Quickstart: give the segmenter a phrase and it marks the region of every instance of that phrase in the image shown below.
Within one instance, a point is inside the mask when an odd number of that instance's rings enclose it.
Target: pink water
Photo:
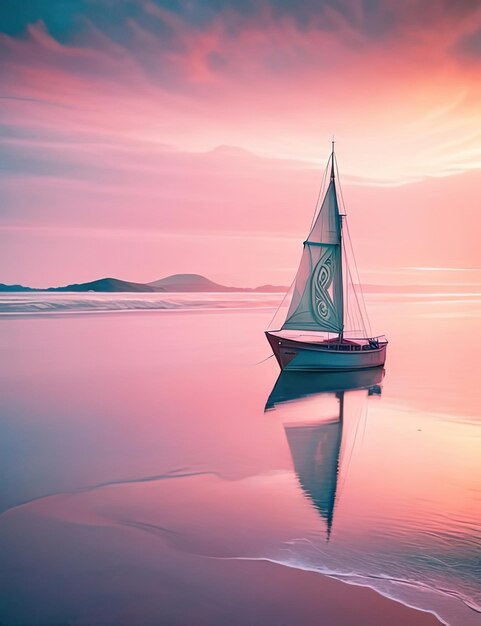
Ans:
[[[37,312],[58,310],[44,293],[39,307],[19,313],[10,308],[0,321],[0,467],[2,478],[0,526],[0,587],[5,591],[0,618],[6,623],[155,623],[156,616],[171,624],[195,623],[188,606],[205,607],[228,601],[218,579],[214,602],[210,582],[199,583],[199,571],[212,560],[265,559],[294,568],[311,570],[374,589],[411,606],[430,611],[452,626],[481,624],[481,434],[479,368],[481,299],[471,294],[418,296],[370,295],[368,303],[375,331],[387,333],[390,341],[382,389],[346,391],[337,476],[326,474],[330,452],[311,444],[310,429],[335,421],[340,399],[312,380],[286,403],[274,397],[266,413],[264,409],[279,372],[270,352],[262,332],[270,320],[276,296],[212,296],[199,305],[199,296],[183,296],[173,310],[107,312],[75,313],[75,305],[53,315]],[[326,509],[318,502],[331,488],[335,493],[329,537]],[[314,449],[316,473],[301,475],[310,451]],[[301,447],[293,448],[289,428],[301,435]]]

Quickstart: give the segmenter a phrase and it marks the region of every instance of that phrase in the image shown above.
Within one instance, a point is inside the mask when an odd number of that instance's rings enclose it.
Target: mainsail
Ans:
[[[338,205],[334,172],[334,153],[332,159],[330,183],[318,214],[304,245],[301,261],[295,280],[291,303],[282,329],[288,329],[342,333],[344,325],[341,232],[341,218]]]

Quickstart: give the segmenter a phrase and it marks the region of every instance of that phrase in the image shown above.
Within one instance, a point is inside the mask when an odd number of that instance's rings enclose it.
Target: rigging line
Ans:
[[[352,255],[354,263],[356,273],[356,277],[359,287],[361,295],[361,299],[364,310],[365,315],[370,327],[369,317],[367,311],[362,284],[354,253],[352,243],[352,239],[350,233],[349,226],[347,223],[347,232],[349,241],[352,251]]]
[[[288,296],[293,288],[296,281],[297,273],[296,275],[291,283],[282,300],[278,306],[272,318],[269,323],[267,328],[270,329],[272,324],[277,316],[285,301]]]
[[[346,275],[346,314],[349,326],[349,330],[355,329],[356,325],[354,315],[355,311],[353,311],[350,302],[351,296],[350,292],[349,285],[348,275]],[[347,268],[347,263],[345,265]]]
[[[353,262],[355,270],[355,274],[356,282],[359,286],[362,308],[360,304],[358,299],[358,304],[360,311],[361,316],[366,319],[367,325],[369,329],[370,334],[372,334],[369,317],[366,305],[359,272],[356,261],[353,248],[351,235],[350,234],[349,225],[346,220],[346,229],[347,237],[351,251],[351,255]],[[354,290],[357,298],[357,291],[358,290],[354,289]],[[354,280],[353,285],[354,287]]]
[[[351,316],[353,325],[353,329],[360,329],[362,333],[363,328],[363,325],[359,318],[357,307],[354,306],[353,309]]]
[[[354,308],[354,312],[353,316],[355,321],[355,325],[360,328],[363,329],[365,335],[365,331],[363,323],[361,319],[360,318],[359,308],[360,307],[356,306]]]
[[[351,332],[355,330],[357,325],[353,319],[351,315],[350,316],[349,322],[350,324],[350,329],[349,329]]]
[[[269,356],[251,365],[256,366],[265,362],[274,356],[274,354],[270,354]]]
[[[347,322],[349,330],[352,328],[352,321],[351,314],[348,307],[347,306],[347,299],[345,299],[346,304],[345,309],[345,320],[347,320]],[[346,328],[343,329],[346,330]]]
[[[346,215],[347,214],[342,189],[341,181],[339,173],[339,167],[338,169],[337,159],[334,154],[334,163],[336,171],[337,178],[341,199],[343,211]]]
[[[326,177],[329,166],[330,158],[324,170],[324,171],[316,202],[314,212],[312,219],[308,237],[311,233],[312,229],[313,228],[318,211],[319,203],[323,193],[326,179]]]
[[[346,293],[346,308],[349,319],[350,317],[351,328],[355,327],[352,309],[352,305],[351,301],[352,297],[349,286],[349,274],[347,274],[345,283]],[[344,238],[342,238],[342,245],[343,249],[342,252],[344,255],[344,264],[347,269],[348,267],[348,257]]]
[[[349,243],[351,248],[352,256],[356,272],[356,277],[359,285],[363,307],[367,322],[367,326],[369,330],[369,334],[371,335],[372,331],[369,318],[366,307],[364,295],[361,282],[356,260],[354,253],[349,227],[347,219],[345,220]],[[334,154],[334,162],[336,170],[338,180],[341,199],[343,208],[343,212],[347,215],[342,189],[340,177],[339,170],[336,158]]]
[[[357,305],[357,310],[355,307],[353,314],[353,318],[356,326],[360,326],[363,328],[364,334],[367,334],[366,330],[366,326],[359,303],[356,290],[353,281],[351,271],[350,264],[346,262],[347,273],[348,271],[347,282],[350,281],[352,289]],[[343,239],[343,244],[346,254],[346,260],[347,262],[347,250],[346,248],[345,239]]]
[[[349,296],[348,281],[346,280],[342,286],[343,292],[343,303],[345,314],[349,323]],[[342,231],[341,234],[341,243],[342,245],[340,253],[341,259],[341,267],[347,265],[347,258],[345,253],[345,249],[344,242],[342,238]],[[342,228],[342,221],[341,226]]]
[[[347,464],[344,476],[344,479],[340,486],[339,491],[338,502],[340,498],[345,486],[349,472],[350,467],[355,447],[358,434],[360,418],[358,414],[356,427],[354,435],[354,439],[352,443],[351,448],[349,452],[349,456],[347,460]]]
[[[364,335],[367,335],[366,329],[366,325],[362,314],[362,311],[359,305],[359,302],[356,302],[357,306],[356,307],[356,323],[363,329],[364,333]],[[354,293],[355,293],[355,288],[353,284],[352,288]]]
[[[364,328],[364,332],[366,333],[366,325],[364,321],[356,290],[353,283],[352,275],[348,261],[348,251],[345,242],[345,238],[343,238],[344,251],[345,253],[346,265],[351,282],[361,318],[361,324]],[[333,158],[334,164],[336,171],[343,212],[347,218],[347,212],[343,194],[337,159],[334,153]],[[345,224],[348,237],[351,254],[357,273],[357,280],[360,284],[360,280],[350,234],[348,221],[345,218],[343,222]],[[364,310],[367,320],[369,329],[370,329],[370,325],[364,301],[363,302]]]
[[[362,303],[367,322],[367,326],[369,330],[369,334],[372,335],[372,331],[369,318],[366,307],[364,294],[356,261],[353,250],[352,241],[348,223],[347,226],[347,230],[349,242],[352,250],[352,254],[358,282],[361,298]]]
[[[368,409],[368,402],[366,402],[363,411],[363,428],[361,440],[361,445],[363,445],[365,436],[367,423]],[[368,393],[369,395],[369,391],[368,389]],[[368,400],[369,402],[369,397]]]
[[[357,291],[354,287],[353,289],[358,308],[361,319],[361,324],[364,329],[364,333],[367,334],[366,331],[366,324],[360,307],[359,302]],[[352,279],[352,275],[351,273],[350,266],[347,267],[351,282],[353,282]]]

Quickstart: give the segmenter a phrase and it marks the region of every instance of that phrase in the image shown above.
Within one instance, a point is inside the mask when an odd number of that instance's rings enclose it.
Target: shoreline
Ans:
[[[440,626],[444,624],[435,614],[424,610],[410,607],[402,602],[388,597],[370,587],[347,583],[319,572],[304,570],[266,560],[236,560],[227,559],[232,569],[226,578],[242,575],[242,595],[249,597],[249,614],[241,616],[244,622],[229,621],[229,623],[242,623],[249,624],[278,623],[287,626],[378,626]],[[262,598],[256,597],[256,592],[249,587],[262,588]]]

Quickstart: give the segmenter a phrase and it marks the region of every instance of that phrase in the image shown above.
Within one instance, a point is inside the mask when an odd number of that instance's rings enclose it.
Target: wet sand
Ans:
[[[0,531],[8,540],[0,549],[1,562],[15,563],[8,573],[0,571],[2,626],[56,626],[70,624],[79,626],[267,626],[435,626],[441,623],[431,614],[407,607],[368,588],[347,584],[318,573],[292,568],[265,560],[210,557],[173,548],[166,539],[169,530],[152,525],[128,523],[108,525],[82,518],[73,501],[71,514],[77,523],[50,517],[48,498],[7,511],[1,516]]]
[[[222,595],[228,593],[228,601],[220,599],[215,614],[211,613],[205,621],[201,619],[189,623],[216,625],[227,624],[245,626],[271,624],[290,626],[431,626],[442,624],[434,615],[416,610],[382,596],[370,589],[346,584],[314,572],[303,571],[264,561],[218,561],[214,567],[223,587]],[[189,624],[181,620],[177,624]]]

